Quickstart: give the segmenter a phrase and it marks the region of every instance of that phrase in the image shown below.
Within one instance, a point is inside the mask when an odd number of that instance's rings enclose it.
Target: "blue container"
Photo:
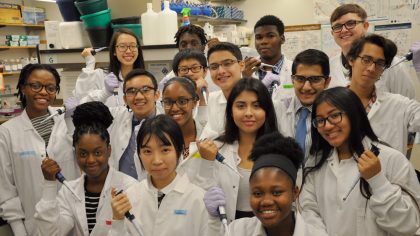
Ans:
[[[66,21],[80,21],[80,14],[74,4],[74,0],[57,0],[56,2],[59,8],[61,14],[65,22]]]

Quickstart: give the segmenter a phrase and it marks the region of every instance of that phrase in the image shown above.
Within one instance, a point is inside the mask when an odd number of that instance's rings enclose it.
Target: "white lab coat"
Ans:
[[[82,201],[77,200],[69,190],[65,187],[61,188],[57,195],[57,181],[44,181],[43,196],[36,206],[35,218],[37,223],[40,235],[59,236],[63,235],[82,236],[98,236],[107,235],[109,228],[105,224],[105,220],[112,220],[111,195],[111,186],[119,190],[126,190],[137,181],[133,178],[110,167],[101,194],[96,215],[96,223],[91,233],[89,235],[85,206],[85,191],[84,187],[85,181],[85,174],[77,179],[69,182],[69,184]]]
[[[15,232],[22,232],[23,228],[23,222],[28,235],[33,235],[35,226],[33,217],[35,209],[35,204],[41,199],[42,193],[42,182],[44,178],[41,169],[41,162],[45,158],[46,150],[44,141],[34,128],[25,110],[20,115],[10,120],[0,126],[0,184],[1,188],[0,195],[0,213],[1,217],[9,222]],[[54,124],[47,149],[49,158],[54,159],[61,167],[63,175],[69,180],[75,179],[80,176],[80,171],[73,153],[72,138],[68,132],[63,115],[54,117]],[[49,107],[49,113],[54,113],[56,109]]]
[[[79,100],[89,95],[93,97],[96,96],[101,96],[101,92],[105,90],[104,80],[107,74],[108,73],[99,68],[98,69],[94,69],[88,66],[82,69],[82,73],[78,77],[76,81],[75,88],[73,92],[73,96],[74,96]],[[124,93],[123,92],[123,79],[120,72],[119,76],[120,80],[118,90],[118,95],[114,96],[107,96],[106,100],[102,101],[109,107],[121,106],[125,104],[123,97]],[[99,99],[94,99],[92,100],[99,101]]]
[[[266,236],[266,232],[261,222],[256,216],[249,218],[243,218],[235,220],[228,225],[229,231],[230,234],[224,233],[225,236]],[[293,236],[309,236],[307,235],[316,236],[327,236],[327,234],[322,232],[311,226],[305,223],[304,219],[299,212],[292,212],[295,216],[295,226]],[[220,230],[222,226],[219,218],[212,217],[209,220],[209,236],[221,236]]]
[[[393,94],[386,92],[382,92],[378,91],[376,101],[368,114],[368,118],[375,134],[382,140],[389,144],[393,148],[401,152],[405,155],[407,151],[408,132],[416,132],[420,131],[420,103],[398,94]]]
[[[413,235],[420,226],[420,213],[418,207],[420,200],[420,186],[415,172],[409,161],[399,152],[387,146],[380,144],[375,144],[380,150],[379,158],[381,165],[381,172],[368,180],[372,193],[370,201],[363,197],[360,191],[360,182],[352,188],[355,181],[360,176],[356,161],[351,158],[346,160],[339,161],[336,148],[320,169],[308,175],[301,192],[299,202],[302,209],[302,215],[307,223],[324,230],[330,235],[351,235],[360,236],[373,235],[377,236],[386,235]],[[363,142],[365,148],[370,149],[371,141],[366,137]],[[407,192],[411,193],[412,199]],[[350,188],[352,190],[348,196]],[[344,200],[347,195],[348,199]]]
[[[200,137],[200,139],[213,137],[214,138],[224,133],[225,127],[225,114],[226,110],[227,100],[220,89],[219,91],[211,92],[208,97],[207,114],[208,116],[207,123],[204,128]]]
[[[402,63],[394,67],[385,70],[380,78],[375,84],[379,92],[380,91],[384,91],[392,93],[399,94],[412,99],[415,99],[415,88],[410,77],[409,68],[403,63]],[[344,72],[348,73],[342,64],[341,59],[341,54],[340,54],[330,59],[330,66],[331,70],[330,74],[332,79],[329,87],[342,86],[346,86],[349,82],[349,78],[346,78]],[[400,58],[394,57],[391,66],[397,62]],[[339,84],[335,84],[334,80]]]
[[[133,208],[129,211],[136,217],[145,236],[192,236],[205,235],[207,231],[208,214],[203,201],[204,195],[204,190],[191,183],[186,175],[178,176],[173,180],[175,185],[173,190],[166,194],[158,209],[158,203],[157,196],[158,190],[152,184],[149,177],[141,182],[130,187],[126,192],[127,195]],[[124,220],[114,221],[112,225],[112,229],[109,235],[113,236],[138,235],[135,230],[131,222],[126,219]]]

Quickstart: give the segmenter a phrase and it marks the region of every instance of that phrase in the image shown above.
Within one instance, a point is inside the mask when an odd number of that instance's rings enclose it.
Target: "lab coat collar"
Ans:
[[[34,130],[34,128],[28,115],[27,112],[26,107],[22,112],[20,116],[20,117],[22,120],[22,122],[21,122],[23,130]],[[49,114],[52,114],[56,112],[56,109],[52,108],[53,107],[48,107],[48,110]],[[58,117],[56,115],[54,118],[53,116],[54,122],[55,123],[59,122],[57,121]]]
[[[217,98],[216,100],[218,104],[227,104],[227,100],[224,95],[222,91],[221,90],[214,92],[217,93]]]
[[[294,229],[293,236],[303,236],[305,235],[306,225],[304,220],[298,211],[294,212],[295,220],[295,225]],[[260,220],[258,220],[255,216],[256,220],[256,226],[254,232],[251,234],[254,236],[266,236],[266,233],[264,228]]]
[[[373,115],[378,112],[379,109],[382,102],[383,103],[387,98],[387,94],[383,91],[376,89],[376,96],[377,96],[376,100],[372,106],[371,109],[367,115],[368,115],[368,119],[370,120]]]
[[[172,191],[174,191],[178,192],[182,194],[182,193],[186,192],[188,186],[190,182],[186,174],[182,175],[178,173],[177,174],[174,180],[168,185],[162,189],[160,191],[164,193],[164,194],[168,194]],[[147,180],[148,188],[153,192],[157,194],[158,190],[156,187],[154,187],[151,181],[150,175],[148,173]]]

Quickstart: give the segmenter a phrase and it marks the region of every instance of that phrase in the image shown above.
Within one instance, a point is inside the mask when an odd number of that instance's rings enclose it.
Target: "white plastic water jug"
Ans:
[[[142,31],[142,37],[143,45],[155,45],[159,44],[158,37],[158,32],[157,32],[159,28],[158,25],[158,14],[152,10],[152,3],[147,3],[147,11],[141,15]]]
[[[159,13],[158,16],[158,20],[159,24],[157,28],[159,33],[158,35],[159,43],[162,44],[174,44],[174,37],[178,29],[177,14],[175,11],[170,10],[169,5],[169,1],[164,1],[164,10]]]
[[[87,35],[87,33],[84,29],[83,23],[79,21],[73,21],[71,22],[60,22],[59,27],[59,32],[60,36],[61,44],[64,49],[79,48],[84,48],[89,47],[91,46],[90,41]]]

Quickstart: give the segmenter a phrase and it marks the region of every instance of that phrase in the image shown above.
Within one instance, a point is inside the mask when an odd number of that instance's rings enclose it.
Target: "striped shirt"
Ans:
[[[33,126],[39,135],[41,136],[45,143],[46,148],[47,147],[51,135],[52,129],[54,125],[54,119],[49,119],[48,121],[41,124],[42,121],[47,118],[50,114],[48,113],[45,115],[41,116],[31,119],[31,122]]]
[[[89,233],[89,235],[95,226],[96,222],[96,218],[97,210],[101,193],[92,193],[86,190],[86,180],[85,178],[85,205],[87,221]]]

